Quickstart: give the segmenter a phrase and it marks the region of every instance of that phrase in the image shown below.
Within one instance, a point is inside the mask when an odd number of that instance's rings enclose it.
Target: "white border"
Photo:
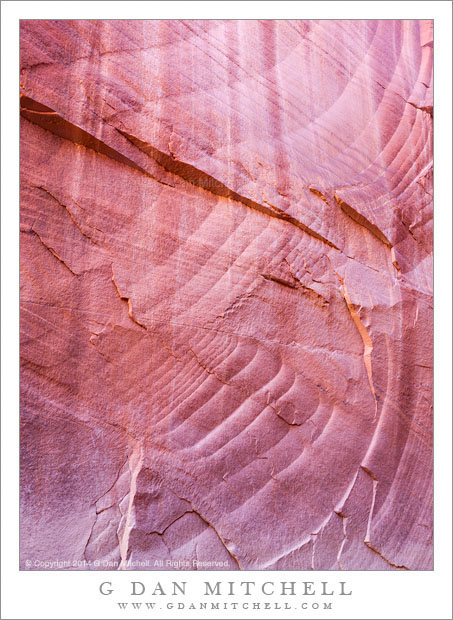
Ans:
[[[435,27],[435,300],[435,570],[431,572],[367,572],[263,573],[248,572],[231,574],[231,580],[272,580],[346,581],[353,590],[353,597],[346,601],[336,599],[334,612],[264,612],[225,612],[202,616],[206,618],[290,618],[295,617],[332,618],[451,618],[450,596],[451,588],[451,328],[451,214],[452,204],[451,181],[452,160],[451,142],[452,10],[450,2],[80,2],[2,2],[2,221],[1,234],[2,282],[2,500],[3,513],[2,548],[3,618],[73,618],[156,617],[163,618],[200,617],[200,612],[155,612],[119,615],[96,589],[103,578],[120,585],[131,580],[155,581],[156,573],[18,572],[18,222],[19,186],[18,149],[18,67],[19,61],[18,18],[71,18],[133,18],[142,19],[197,18],[238,19],[250,18],[359,19],[435,19]],[[200,591],[201,582],[208,579],[228,581],[229,573],[175,573],[168,573],[165,579],[187,580],[193,593]]]

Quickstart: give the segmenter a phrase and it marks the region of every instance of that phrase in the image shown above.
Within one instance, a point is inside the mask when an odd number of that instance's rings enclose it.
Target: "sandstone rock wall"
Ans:
[[[23,557],[67,560],[81,568],[133,567],[133,561],[163,562],[215,562],[230,569],[430,569],[432,558],[432,23],[413,21],[75,21],[21,22],[21,548]]]

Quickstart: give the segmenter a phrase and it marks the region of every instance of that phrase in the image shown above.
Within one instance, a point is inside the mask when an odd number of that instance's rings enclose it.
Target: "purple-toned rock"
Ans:
[[[21,550],[23,559],[65,560],[70,568],[364,570],[431,569],[432,559],[432,23],[416,21],[41,21],[21,21]]]

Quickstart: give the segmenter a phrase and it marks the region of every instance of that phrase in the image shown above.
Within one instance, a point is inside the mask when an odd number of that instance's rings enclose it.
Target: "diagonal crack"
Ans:
[[[265,201],[268,206],[263,205],[237,193],[207,173],[190,164],[181,161],[159,150],[151,144],[147,143],[124,131],[117,128],[118,132],[129,140],[135,146],[152,158],[166,170],[180,177],[195,186],[210,192],[215,195],[230,198],[247,206],[250,208],[274,218],[285,221],[295,226],[311,236],[321,241],[331,247],[340,250],[337,246],[327,239],[291,215]]]
[[[225,381],[219,377],[215,371],[209,369],[206,365],[202,363],[200,359],[193,349],[189,346],[188,349],[192,354],[196,360],[196,361],[201,368],[210,375],[212,375],[221,383],[225,385],[231,386],[231,384]]]
[[[394,90],[390,89],[389,89],[378,81],[376,81],[379,86],[380,86],[386,90],[395,94],[402,99],[405,103],[410,105],[416,109],[417,109],[427,114],[432,118],[433,118],[433,106],[431,105],[423,106],[419,106],[410,101],[406,100],[403,96]],[[426,84],[422,82],[427,89],[428,87]]]
[[[397,565],[393,563],[381,553],[378,549],[374,547],[370,541],[364,541],[366,546],[376,553],[386,562],[391,566],[397,569],[410,571],[410,569],[404,565]]]
[[[433,107],[432,105],[422,106],[418,106],[412,102],[410,101],[406,101],[406,103],[407,103],[416,109],[417,109],[427,114],[431,117],[433,118]]]
[[[86,238],[92,243],[99,246],[100,242],[95,238],[91,236],[84,230],[79,222],[75,218],[69,207],[60,200],[52,193],[48,189],[42,185],[38,186],[36,184],[35,188],[40,190],[44,192],[49,196],[59,205],[66,210],[71,220],[77,228],[82,235]],[[102,235],[104,235],[103,231],[90,225],[91,224],[85,223],[91,230],[96,231]],[[72,199],[74,203],[79,208],[83,211],[85,210]]]
[[[146,535],[154,535],[163,536],[168,529],[178,521],[184,517],[185,515],[194,513],[194,511],[192,510],[186,510],[172,521],[161,531],[153,530],[149,532],[146,532]]]
[[[190,164],[178,160],[123,130],[113,127],[117,132],[127,139],[136,147],[150,157],[167,171],[180,177],[190,183],[208,191],[215,195],[230,198],[268,216],[290,223],[311,236],[333,248],[339,250],[336,245],[293,216],[265,201],[267,206],[263,205],[237,193],[207,173]],[[157,178],[138,164],[115,149],[78,126],[63,118],[60,114],[49,107],[21,93],[21,116],[31,122],[63,138],[105,155],[142,173],[164,185],[169,185]]]
[[[37,231],[32,227],[29,231],[36,236],[44,247],[59,261],[76,277],[79,277],[79,274],[78,274],[72,270],[69,266],[56,252],[53,248],[44,242],[44,241]]]
[[[374,224],[370,222],[367,218],[357,211],[350,205],[343,200],[335,192],[334,197],[338,205],[344,213],[354,221],[360,225],[365,228],[370,232],[380,241],[386,245],[387,247],[392,248],[392,244],[383,232]]]
[[[189,502],[192,507],[193,512],[197,514],[206,524],[212,528],[217,535],[227,552],[235,561],[240,569],[243,570],[239,560],[235,554],[229,549],[226,543],[226,540],[211,522],[209,521],[194,507],[192,502]]]
[[[95,500],[94,500],[93,504],[95,505],[112,490],[118,481],[120,477],[122,469],[126,464],[129,458],[128,455],[127,455],[124,461],[120,466],[117,472],[114,480],[110,487],[100,496]],[[104,509],[100,511],[101,513]]]
[[[21,116],[31,122],[51,132],[60,137],[95,151],[144,174],[160,183],[165,184],[135,162],[107,144],[76,125],[63,118],[59,113],[27,96],[21,94],[20,98],[21,106]]]
[[[265,280],[272,281],[292,289],[296,289],[297,285],[292,282],[287,281],[270,274],[267,274],[263,273],[261,274],[260,274]]]

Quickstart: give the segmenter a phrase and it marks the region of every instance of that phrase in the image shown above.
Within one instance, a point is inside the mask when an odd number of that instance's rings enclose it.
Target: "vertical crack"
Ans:
[[[122,294],[116,281],[112,263],[111,268],[112,266],[112,281],[121,300],[126,301],[128,305],[128,315],[131,320],[144,330],[148,331],[145,325],[139,322],[133,314],[132,311],[132,304],[130,298],[125,296]]]
[[[137,477],[142,468],[143,460],[143,446],[141,445],[134,451],[129,461],[130,477],[130,483],[128,507],[125,516],[125,524],[123,533],[119,541],[119,547],[121,560],[119,570],[126,570],[130,533],[134,524],[134,504],[136,489]]]
[[[367,527],[365,538],[364,542],[369,546],[370,545],[372,520],[375,503],[376,496],[378,483],[378,480],[374,473],[365,466],[361,465],[361,467],[372,479],[372,485],[373,483],[372,492],[372,497],[370,509],[368,518]]]
[[[370,336],[365,326],[360,318],[359,312],[355,309],[354,305],[351,301],[344,279],[334,270],[340,282],[340,291],[345,301],[353,321],[363,342],[364,348],[363,355],[364,363],[368,378],[370,388],[375,405],[374,419],[376,419],[378,406],[376,394],[373,380],[371,355],[373,348],[373,344]]]
[[[342,517],[343,531],[343,539],[340,545],[339,550],[337,556],[337,562],[341,570],[345,570],[341,562],[341,556],[344,547],[348,538],[347,533],[347,524],[349,517],[340,511],[336,511],[336,513],[341,519]]]

